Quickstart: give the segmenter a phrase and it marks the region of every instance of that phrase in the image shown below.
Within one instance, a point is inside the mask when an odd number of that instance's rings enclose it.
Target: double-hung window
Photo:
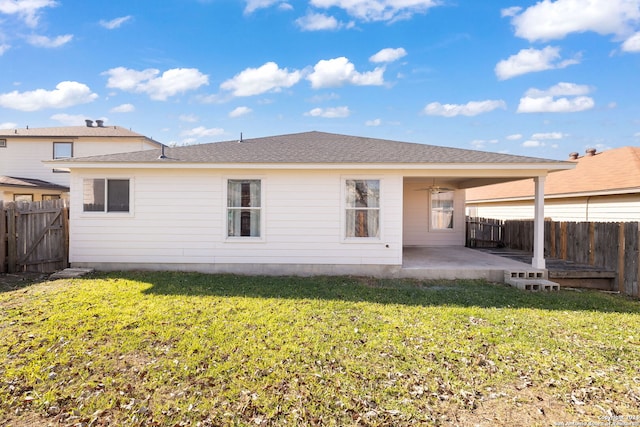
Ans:
[[[237,179],[229,179],[227,186],[227,237],[261,237],[261,218],[262,212],[261,189],[261,180],[257,179],[249,179],[245,180]]]
[[[449,230],[453,229],[454,203],[454,191],[438,191],[431,194],[431,230]]]
[[[346,180],[345,202],[346,210],[345,214],[346,218],[345,235],[346,238],[380,238],[380,180]]]
[[[130,179],[115,179],[95,178],[93,179],[84,179],[83,184],[83,212],[130,212]]]

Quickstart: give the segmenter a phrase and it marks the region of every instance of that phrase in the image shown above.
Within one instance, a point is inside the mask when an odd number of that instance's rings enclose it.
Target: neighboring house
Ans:
[[[71,172],[70,263],[75,267],[93,267],[102,270],[125,269],[156,269],[275,274],[359,274],[391,276],[402,267],[404,246],[465,246],[465,188],[533,176],[542,184],[548,172],[574,167],[568,162],[317,132],[295,134],[91,157],[46,162],[53,168],[69,168]],[[537,233],[533,267],[543,269],[542,234]],[[543,229],[543,218],[539,217],[535,226]]]
[[[555,221],[594,221],[598,222],[617,221],[640,221],[640,147],[623,147],[598,153],[593,149],[587,150],[586,156],[578,157],[578,153],[571,153],[569,161],[576,163],[576,168],[551,174],[547,178],[545,185],[545,216]],[[534,217],[533,207],[534,191],[533,180],[529,179],[469,189],[467,193],[467,213],[473,217],[504,219],[529,219]]]
[[[97,120],[97,125],[93,127],[93,121],[87,120],[87,126],[75,126],[44,128],[30,128],[0,129],[0,200],[8,201],[19,200],[30,200],[37,201],[50,198],[59,198],[68,192],[69,174],[67,169],[59,168],[45,168],[42,161],[47,160],[144,150],[161,147],[160,143],[135,132],[116,126],[104,126],[103,121]]]

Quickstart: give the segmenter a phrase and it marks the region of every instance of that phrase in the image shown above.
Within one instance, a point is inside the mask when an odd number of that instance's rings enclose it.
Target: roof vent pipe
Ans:
[[[166,158],[165,151],[165,146],[166,145],[162,144],[161,149],[161,155],[157,158],[160,159],[164,159]]]
[[[597,150],[594,148],[588,148],[586,151],[586,156],[593,156],[595,155]]]
[[[579,153],[577,152],[573,152],[569,154],[569,160],[577,160],[579,156]]]
[[[85,121],[87,127],[93,127],[93,120],[87,119]]]
[[[100,128],[104,127],[104,120],[96,120],[97,127],[101,127]]]

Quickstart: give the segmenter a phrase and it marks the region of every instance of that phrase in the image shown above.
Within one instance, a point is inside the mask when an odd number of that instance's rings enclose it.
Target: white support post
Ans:
[[[534,214],[534,231],[533,250],[532,267],[538,269],[545,269],[546,267],[544,256],[544,190],[545,176],[534,177],[535,189]]]

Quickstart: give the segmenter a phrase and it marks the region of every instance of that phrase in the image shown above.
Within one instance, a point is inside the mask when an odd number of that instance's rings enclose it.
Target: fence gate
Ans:
[[[49,200],[40,202],[16,202],[4,203],[0,201],[0,272],[39,272],[48,273],[58,271],[68,266],[68,209],[64,200]]]

